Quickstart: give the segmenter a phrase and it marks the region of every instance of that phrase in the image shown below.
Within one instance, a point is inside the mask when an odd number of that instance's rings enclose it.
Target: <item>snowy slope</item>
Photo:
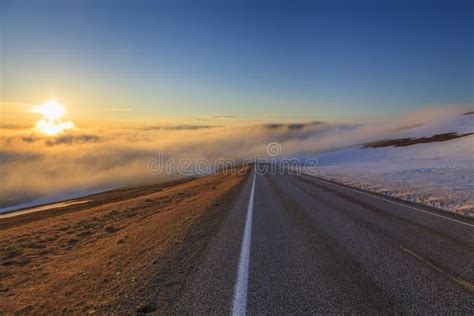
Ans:
[[[467,136],[443,142],[436,142],[400,147],[362,148],[362,146],[347,148],[318,155],[319,167],[316,172],[318,176],[338,182],[424,204],[474,217],[474,135]],[[443,121],[407,129],[394,133],[393,138],[418,137],[427,137],[442,133],[455,132],[462,134],[474,131],[474,115],[465,115],[447,119]]]

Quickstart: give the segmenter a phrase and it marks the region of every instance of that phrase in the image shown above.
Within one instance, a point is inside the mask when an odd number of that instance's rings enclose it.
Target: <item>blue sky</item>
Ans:
[[[66,104],[71,104],[77,113],[85,117],[100,117],[105,109],[131,109],[118,114],[139,117],[203,117],[215,115],[234,115],[241,118],[270,117],[295,120],[302,118],[323,119],[357,116],[390,115],[428,106],[473,103],[474,6],[472,1],[327,1],[323,2],[229,1],[41,1],[0,1],[0,15],[2,38],[1,101],[31,103],[54,97]]]

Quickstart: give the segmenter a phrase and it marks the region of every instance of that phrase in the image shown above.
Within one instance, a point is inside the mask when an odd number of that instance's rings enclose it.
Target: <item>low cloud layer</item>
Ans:
[[[219,158],[232,158],[238,162],[256,155],[266,156],[267,145],[271,142],[279,142],[282,148],[281,157],[301,157],[313,155],[320,152],[382,139],[408,136],[413,134],[430,133],[430,126],[442,126],[452,118],[469,110],[465,108],[453,107],[449,108],[443,107],[415,113],[394,119],[374,122],[355,122],[335,123],[315,122],[287,124],[267,124],[244,126],[221,127],[188,125],[170,126],[146,126],[142,128],[86,128],[69,131],[56,137],[39,135],[32,130],[11,126],[0,126],[0,177],[2,181],[0,188],[0,199],[5,206],[5,201],[15,201],[27,196],[40,196],[65,192],[88,190],[163,181],[179,175],[153,175],[148,172],[147,162],[161,153],[166,158],[188,158],[192,161],[203,158],[213,161]]]

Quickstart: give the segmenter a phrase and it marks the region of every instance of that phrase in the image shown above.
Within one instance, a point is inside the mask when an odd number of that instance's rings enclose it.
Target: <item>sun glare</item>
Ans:
[[[42,133],[49,135],[54,135],[58,134],[67,129],[70,129],[74,127],[74,124],[70,121],[63,122],[61,119],[64,115],[65,111],[65,107],[61,104],[55,100],[50,100],[42,104],[34,106],[33,111],[34,113],[38,113],[43,115],[43,119],[39,120],[36,124],[36,128]]]
[[[46,120],[52,120],[50,121],[58,120],[63,116],[65,111],[63,105],[59,103],[55,100],[50,100],[40,105],[35,106],[34,111],[35,113],[39,113],[43,115]]]

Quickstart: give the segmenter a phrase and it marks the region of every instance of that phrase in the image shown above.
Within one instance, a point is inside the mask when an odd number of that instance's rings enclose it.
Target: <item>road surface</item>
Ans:
[[[421,313],[425,314],[455,312],[474,314],[474,227],[472,223],[408,206],[308,176],[307,175],[252,175],[218,234],[214,237],[194,278],[188,284],[180,305],[180,312],[198,314],[259,314],[370,313]]]

